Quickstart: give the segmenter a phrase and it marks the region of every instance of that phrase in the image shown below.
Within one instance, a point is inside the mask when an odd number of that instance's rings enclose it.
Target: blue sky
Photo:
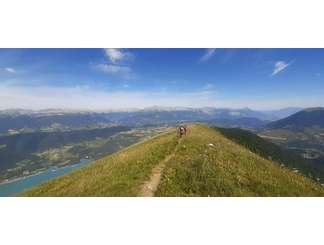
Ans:
[[[255,109],[273,109],[294,106],[303,107],[324,106],[324,49],[0,49],[0,109],[11,108],[39,109],[50,108],[85,109],[99,110],[129,108],[141,108],[151,106],[180,106],[201,107],[205,106],[239,108],[248,107]]]

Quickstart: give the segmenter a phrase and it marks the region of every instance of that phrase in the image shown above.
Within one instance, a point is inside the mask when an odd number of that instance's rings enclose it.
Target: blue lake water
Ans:
[[[0,184],[0,196],[4,197],[7,196],[13,196],[18,193],[30,188],[38,185],[49,180],[63,175],[81,167],[90,163],[92,161],[87,159],[82,159],[80,162],[75,164],[64,167],[59,168],[53,167],[47,170],[36,175],[31,176],[8,183]]]

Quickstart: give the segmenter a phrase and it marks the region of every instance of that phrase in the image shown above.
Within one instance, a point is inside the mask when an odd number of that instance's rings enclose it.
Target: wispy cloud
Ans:
[[[284,61],[278,61],[274,64],[274,68],[273,71],[271,75],[272,76],[276,75],[284,70],[289,66],[293,63],[292,62],[288,63],[287,63]]]
[[[106,73],[115,74],[127,75],[128,74],[131,72],[131,68],[127,66],[116,65],[112,64],[99,64],[94,66],[96,67],[96,68]]]
[[[208,106],[234,108],[248,107],[254,109],[275,109],[292,106],[303,107],[311,107],[323,105],[324,101],[321,95],[310,95],[302,100],[298,97],[291,98],[265,99],[258,99],[248,98],[236,99],[222,98],[221,94],[214,90],[206,90],[203,88],[197,90],[184,92],[172,90],[161,91],[146,91],[120,90],[110,91],[88,86],[55,87],[45,86],[23,86],[0,83],[0,109],[14,108],[33,109],[59,108],[66,109],[78,109],[101,110],[115,109],[138,108],[142,108],[154,105],[172,107],[176,106],[193,107],[203,107]]]
[[[214,56],[216,49],[214,48],[208,48],[210,49],[206,49],[204,54],[203,55],[200,59],[199,61],[201,62],[205,62]]]
[[[134,55],[130,52],[123,49],[109,48],[105,48],[104,51],[105,56],[107,60],[107,62],[99,64],[94,65],[95,68],[106,73],[125,76],[125,75],[129,76],[129,75],[132,71],[132,69],[130,65],[132,63],[130,62],[134,60]]]
[[[206,83],[203,87],[202,89],[205,90],[214,90],[215,89],[215,85],[211,83]]]
[[[130,87],[129,84],[123,84],[122,87],[125,88],[129,88]]]
[[[14,68],[10,67],[3,68],[4,71],[11,73],[16,73],[16,70]],[[0,69],[1,71],[1,67]]]
[[[157,105],[160,106],[181,106],[200,107],[210,105],[214,105],[214,94],[207,91],[199,90],[183,92],[165,90],[167,91],[130,91],[120,90],[110,91],[97,88],[92,88],[88,86],[58,87],[41,86],[31,87],[4,85],[0,85],[0,109],[9,108],[40,109],[50,108],[77,109],[105,110],[109,109],[140,108]]]
[[[119,64],[119,63],[131,60],[135,57],[134,56],[131,52],[129,52],[124,49],[110,48],[105,48],[104,51],[106,56],[110,61],[111,63],[115,64]]]

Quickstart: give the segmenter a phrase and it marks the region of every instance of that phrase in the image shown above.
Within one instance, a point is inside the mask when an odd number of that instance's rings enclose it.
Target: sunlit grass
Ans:
[[[153,168],[170,154],[174,152],[173,156],[166,163],[158,189],[154,196],[324,196],[324,189],[317,183],[309,179],[260,156],[237,144],[225,137],[218,131],[203,125],[191,125],[188,134],[175,149],[178,139],[175,130],[167,132],[163,134],[136,144],[123,150],[99,160],[87,167],[82,168],[74,172],[44,184],[22,194],[26,196],[137,196],[144,182],[149,179]]]
[[[201,125],[195,125],[190,128],[190,132],[184,140],[175,157],[168,162],[156,195],[163,196],[271,196],[324,196],[324,190],[321,186],[313,181],[282,167],[251,152],[247,149],[231,141],[223,136],[215,129],[208,128]]]

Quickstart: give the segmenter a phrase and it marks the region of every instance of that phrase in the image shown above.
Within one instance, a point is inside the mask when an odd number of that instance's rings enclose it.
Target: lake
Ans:
[[[18,193],[47,181],[63,175],[72,171],[88,164],[92,161],[87,159],[82,159],[80,162],[75,164],[64,167],[59,168],[55,167],[50,168],[47,170],[38,174],[30,176],[25,177],[12,182],[1,184],[0,185],[0,196],[3,197],[13,196]]]

